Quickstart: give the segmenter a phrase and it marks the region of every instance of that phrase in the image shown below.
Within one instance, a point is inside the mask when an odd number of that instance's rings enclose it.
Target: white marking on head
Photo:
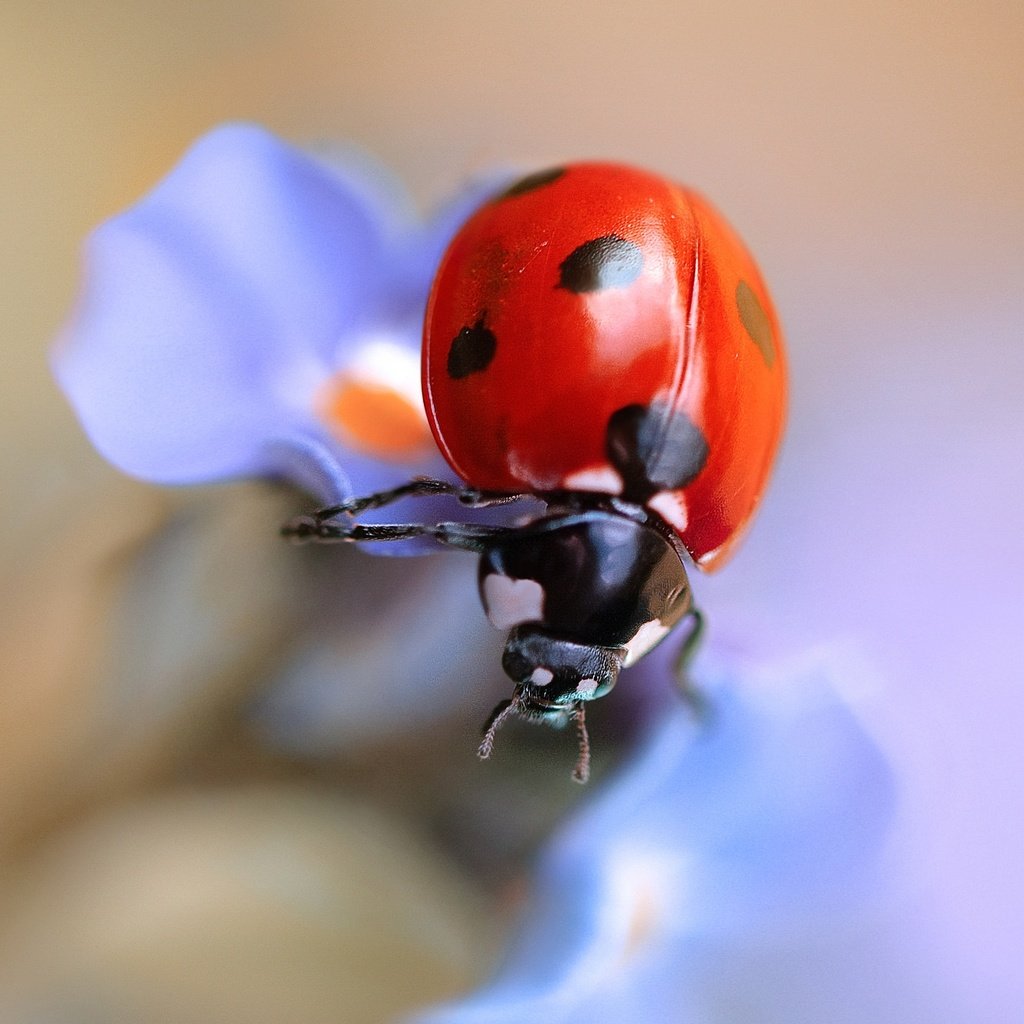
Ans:
[[[572,473],[563,478],[561,486],[567,490],[576,491],[607,493],[618,495],[623,492],[623,482],[621,476],[613,467],[607,465],[594,467]]]
[[[678,532],[683,532],[688,524],[688,512],[685,499],[679,491],[659,491],[646,502],[647,507],[659,514],[664,520]]]
[[[549,669],[542,666],[538,666],[534,670],[530,677],[529,681],[533,686],[542,687],[550,684],[554,677],[554,673]]]
[[[591,678],[581,679],[575,688],[575,692],[579,695],[582,700],[593,696],[598,687],[598,683],[596,679]]]
[[[528,579],[516,579],[493,573],[485,577],[482,588],[486,614],[496,628],[505,629],[527,622],[542,621],[543,614],[544,590],[537,581]]]
[[[654,648],[670,631],[671,627],[664,625],[659,619],[654,619],[643,624],[629,641],[623,645],[627,653],[622,665],[626,667],[632,665]]]

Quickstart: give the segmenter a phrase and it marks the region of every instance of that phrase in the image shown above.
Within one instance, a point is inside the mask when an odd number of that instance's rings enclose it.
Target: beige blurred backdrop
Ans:
[[[978,444],[1016,429],[1022,360],[982,319],[965,349],[949,326],[961,310],[995,310],[1005,324],[1020,301],[1024,222],[1024,6],[1011,0],[820,3],[396,2],[103,2],[32,4],[10,0],[0,7],[2,373],[0,377],[0,580],[0,856],[0,934],[31,952],[7,968],[17,978],[50,972],[61,1001],[130,1011],[133,1020],[368,1020],[460,990],[488,967],[496,934],[479,892],[400,823],[345,805],[272,763],[223,752],[223,733],[287,624],[295,571],[272,545],[248,542],[278,510],[262,491],[175,496],[123,480],[94,455],[49,377],[45,353],[75,294],[80,241],[90,228],[143,193],[202,131],[225,119],[254,119],[293,141],[354,140],[392,166],[425,205],[482,167],[604,156],[650,165],[709,192],[757,252],[789,329],[794,378],[793,436],[778,485],[810,500],[843,482],[814,473],[832,457],[814,450],[815,433],[907,403],[924,417],[956,416],[962,393],[983,424]],[[245,834],[269,820],[279,861],[316,864],[301,897],[238,880]],[[398,922],[366,953],[368,909],[349,882],[396,848],[411,861],[378,874]],[[202,892],[192,918],[151,907],[167,875],[163,837],[190,827],[197,838],[171,892]],[[882,466],[850,442],[851,482],[915,474],[914,466]],[[796,553],[795,525],[774,493],[765,514],[777,544]],[[151,623],[171,621],[189,652],[162,652]],[[223,761],[214,791],[202,789],[184,767]],[[245,598],[216,590],[219,576],[243,562]],[[190,619],[189,596],[213,588],[216,617]],[[331,831],[338,816],[363,823],[348,847]],[[305,899],[350,920],[348,933],[308,910]],[[922,457],[939,466],[943,439],[921,437]],[[751,556],[752,589],[765,588],[763,562]],[[154,554],[153,531],[171,521],[176,529]],[[990,555],[985,536],[950,543]],[[887,527],[865,522],[864,550]],[[751,544],[768,550],[768,528],[759,524]],[[204,972],[228,956],[238,973]],[[423,925],[445,940],[424,951]]]

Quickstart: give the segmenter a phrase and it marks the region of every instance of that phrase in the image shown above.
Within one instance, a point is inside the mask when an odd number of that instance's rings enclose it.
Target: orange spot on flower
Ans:
[[[329,383],[322,393],[318,404],[321,418],[341,441],[364,453],[382,459],[402,460],[428,452],[433,442],[421,405],[390,387],[342,375]]]

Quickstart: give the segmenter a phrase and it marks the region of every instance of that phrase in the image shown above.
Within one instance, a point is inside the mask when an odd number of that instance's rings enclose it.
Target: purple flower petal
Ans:
[[[418,1017],[419,1024],[542,1020],[546,1022],[715,1021],[730,1019],[715,1011],[714,985],[742,973],[750,949],[791,946],[796,935],[827,941],[877,880],[876,860],[892,819],[894,784],[883,755],[832,685],[830,665],[818,664],[794,673],[762,673],[742,684],[728,677],[713,687],[709,718],[698,728],[683,709],[672,711],[633,765],[560,832],[543,857],[521,931],[493,982],[464,1001]],[[737,998],[737,1006],[758,1002],[757,990]],[[754,1014],[734,1018],[752,1021],[787,1018]],[[796,997],[790,1020],[803,1020]]]
[[[266,443],[300,425],[307,428],[310,393],[328,369],[340,337],[353,329],[367,283],[382,259],[384,244],[375,210],[328,172],[258,128],[228,125],[201,139],[150,196],[97,230],[87,244],[85,284],[78,309],[54,356],[55,371],[98,449],[111,461],[129,473],[159,482],[183,483],[262,473]]]
[[[444,468],[423,419],[417,368],[424,304],[437,259],[464,214],[496,186],[493,180],[470,188],[428,225],[409,218],[407,202],[384,172],[350,153],[333,162],[305,156],[257,127],[228,124],[200,140],[161,184],[132,208],[97,229],[86,246],[84,283],[77,309],[54,351],[54,371],[95,445],[106,458],[128,473],[160,483],[192,483],[248,476],[280,476],[308,489],[322,502],[391,485],[415,473],[441,473]],[[330,398],[353,383],[348,372],[370,352],[376,352],[373,384],[395,392],[408,410],[414,440],[405,448],[382,452],[333,416]]]

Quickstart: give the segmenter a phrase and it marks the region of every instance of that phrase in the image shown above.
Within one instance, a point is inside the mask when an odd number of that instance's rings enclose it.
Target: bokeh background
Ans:
[[[1024,945],[1024,704],[1019,670],[1024,619],[1024,286],[1024,7],[1014,2],[803,3],[347,2],[107,2],[0,6],[2,289],[0,619],[0,1015],[6,1020],[56,1019],[373,1021],[460,991],[488,972],[507,928],[519,870],[573,794],[546,783],[548,747],[480,782],[465,739],[502,684],[494,675],[495,638],[474,605],[470,565],[368,561],[346,552],[315,560],[274,542],[273,527],[301,499],[246,485],[171,493],[123,479],[93,453],[49,376],[45,353],[75,297],[80,242],[91,227],[144,193],[202,131],[225,119],[252,119],[300,144],[353,141],[390,165],[425,208],[485,168],[604,156],[648,165],[704,189],[728,215],[758,255],[788,330],[794,383],[791,425],[773,488],[745,549],[721,577],[696,582],[720,643],[765,658],[836,644],[859,662],[874,726],[899,764],[904,809],[922,850],[913,899],[930,921],[931,962],[962,989],[963,1020],[1020,1020],[1024,1000],[1018,960]],[[409,690],[407,715],[379,695],[394,679]],[[310,627],[318,631],[316,669],[295,652]],[[443,601],[443,630],[423,609]],[[499,792],[502,812],[480,809]]]

